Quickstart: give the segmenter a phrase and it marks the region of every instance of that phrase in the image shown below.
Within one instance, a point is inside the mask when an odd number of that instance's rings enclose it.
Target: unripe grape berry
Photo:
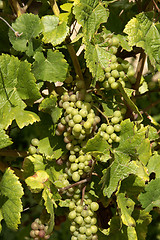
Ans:
[[[121,130],[121,125],[117,124],[115,126],[114,124],[114,129],[116,132],[120,132]]]
[[[36,138],[35,138],[31,140],[31,144],[36,147],[38,146],[39,142],[40,141]]]
[[[111,121],[113,124],[117,124],[119,121],[119,117],[113,117],[112,119],[111,117]]]
[[[31,227],[34,231],[35,230],[39,229],[39,224],[35,222],[34,221],[31,225]]]
[[[45,238],[43,239],[48,240],[50,237],[50,235],[47,235],[43,237]]]
[[[72,211],[68,214],[68,218],[71,220],[72,220],[76,218],[76,211],[72,210],[74,211]]]
[[[82,116],[79,114],[77,114],[73,116],[73,121],[76,123],[80,123],[82,120]]]
[[[119,39],[117,37],[113,37],[112,40],[112,45],[115,46],[119,46]]]
[[[120,86],[119,85],[117,82],[113,82],[111,85],[111,88],[115,90],[116,89]]]
[[[118,78],[119,76],[119,72],[115,69],[116,70],[112,70],[111,73],[112,77],[114,78]]]
[[[114,127],[110,125],[111,126],[107,126],[106,131],[108,134],[112,134],[114,131]]]
[[[99,204],[96,202],[92,202],[90,206],[92,211],[97,211],[99,208]]]
[[[93,234],[97,233],[98,229],[96,225],[92,225],[91,228],[91,230]]]
[[[112,76],[108,78],[108,83],[111,84],[115,82],[115,78]]]
[[[39,235],[40,238],[44,238],[45,234],[45,231],[44,230],[40,230],[38,235]]]
[[[80,124],[75,124],[73,128],[73,132],[74,131],[78,133],[81,132],[82,128],[82,125]]]
[[[28,150],[31,155],[36,154],[37,150],[34,146],[30,146]]]
[[[79,216],[75,218],[75,222],[80,225],[83,223],[83,218],[80,216]]]
[[[79,176],[78,172],[74,172],[72,175],[72,177],[73,181],[78,182],[80,179],[80,174]]]
[[[30,232],[30,237],[34,238],[36,235],[35,236],[35,232],[36,231],[32,230]]]

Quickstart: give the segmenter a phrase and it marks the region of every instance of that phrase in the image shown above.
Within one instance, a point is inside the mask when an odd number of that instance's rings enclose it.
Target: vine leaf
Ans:
[[[29,111],[25,111],[24,109],[26,105],[23,100],[27,100],[29,104],[33,104],[35,100],[38,100],[41,96],[36,85],[34,76],[30,71],[31,65],[26,61],[22,62],[17,58],[13,56],[10,56],[6,54],[2,54],[0,57],[0,113],[1,123],[3,127],[7,129],[7,128],[12,122],[15,119],[19,127],[22,128],[37,121],[39,121],[39,117],[34,113]]]
[[[37,193],[41,191],[43,188],[44,190],[44,183],[48,181],[49,177],[49,176],[46,171],[42,170],[38,170],[35,174],[25,179],[25,181],[27,185],[31,190],[32,192]]]
[[[45,170],[45,165],[43,161],[43,157],[41,155],[35,154],[33,155],[32,155],[25,157],[24,161],[23,162],[23,170],[24,178],[26,178],[34,174],[34,172],[35,172],[39,170]]]
[[[33,70],[32,70],[37,80],[41,80],[51,82],[55,82],[59,81],[63,82],[65,80],[68,69],[68,65],[65,59],[64,60],[64,56],[61,52],[57,51],[48,50],[47,54],[47,58],[46,59],[42,52],[37,52],[34,57],[35,59],[35,61],[33,65]]]
[[[54,46],[55,46],[62,43],[65,39],[68,33],[69,33],[69,29],[66,22],[62,22],[62,23],[59,22],[59,18],[56,16],[49,15],[47,16],[42,17],[41,22],[42,20],[43,29],[42,34],[43,32],[43,37],[42,41],[45,43],[50,43]]]
[[[138,153],[139,146],[143,141],[145,138],[145,128],[142,130],[136,132],[134,129],[134,124],[129,121],[131,120],[127,119],[121,123],[121,140],[118,147],[113,151],[114,156],[114,160],[113,161],[109,167],[103,171],[104,175],[101,181],[103,184],[104,189],[103,190],[104,195],[110,197],[113,192],[116,191],[119,181],[121,181],[129,176],[129,174],[133,174],[138,176],[142,179],[144,180],[148,180],[147,168],[139,161],[133,161],[132,158],[137,160],[140,153],[139,151]],[[143,151],[143,149],[140,150]]]
[[[98,29],[101,23],[103,23],[107,21],[109,14],[108,10],[102,5],[102,3],[97,0],[93,1],[87,0],[77,0],[75,1],[74,2],[74,6],[73,13],[74,13],[79,24],[80,24],[83,26],[84,30],[83,30],[85,34],[88,39],[91,39],[93,35]]]
[[[42,193],[42,197],[44,200],[44,204],[48,213],[50,214],[50,219],[49,221],[47,233],[50,234],[52,232],[54,225],[54,209],[53,204],[55,203],[53,199],[53,195],[50,191],[49,188],[45,187]]]
[[[25,52],[28,56],[32,56],[34,55],[36,50],[40,50],[41,49],[40,45],[40,41],[36,39],[42,31],[42,24],[40,18],[36,15],[29,13],[31,14],[26,13],[17,18],[15,22],[12,25],[12,26],[17,32],[22,33],[23,33],[20,37],[16,37],[16,36],[10,29],[9,33],[9,37],[10,41],[12,44],[14,49],[18,51]]]
[[[129,21],[125,27],[124,32],[128,35],[128,39],[130,46],[134,46],[135,45],[138,47],[142,47],[145,51],[147,55],[148,55],[153,66],[160,65],[160,23],[156,22],[158,23],[153,22],[154,14],[153,12],[150,12],[146,13],[141,13],[137,15]]]
[[[155,153],[149,160],[147,167],[148,169],[149,174],[151,174],[153,171],[156,175],[156,178],[160,178],[160,155],[157,154],[159,153]]]
[[[4,148],[12,144],[13,143],[9,137],[1,127],[0,125],[0,149]]]
[[[145,208],[145,212],[150,212],[153,208],[154,207],[160,207],[160,178],[156,178],[158,179],[153,180],[146,185],[144,194],[143,191],[139,196],[139,200],[142,205],[143,208]]]
[[[0,194],[1,200],[2,200],[3,195],[6,198],[4,202],[1,207],[1,211],[3,218],[10,229],[15,230],[18,228],[18,224],[20,224],[21,213],[23,209],[22,206],[21,198],[23,195],[24,194],[22,186],[18,178],[10,168],[8,168],[4,174],[1,180],[0,185],[0,190],[1,196]],[[0,201],[1,203],[4,201],[1,201]]]
[[[130,199],[125,197],[125,193],[118,193],[117,196],[117,200],[118,208],[120,209],[121,213],[121,217],[123,224],[124,224],[129,227],[135,227],[135,221],[133,217],[131,217],[132,211],[133,213],[135,203]]]
[[[137,235],[135,228],[136,227],[129,226],[128,228],[127,226],[127,230],[128,240],[138,240]]]

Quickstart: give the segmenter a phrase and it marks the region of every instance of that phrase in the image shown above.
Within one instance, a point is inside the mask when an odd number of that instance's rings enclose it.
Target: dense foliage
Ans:
[[[160,59],[160,4],[158,0],[138,0],[134,1],[124,0],[63,0],[59,1],[51,0],[12,0],[4,1],[0,0],[0,27],[1,31],[0,44],[0,183],[0,238],[14,240],[30,239],[81,240],[125,239],[131,240],[160,239],[160,147],[159,143],[160,121],[159,79]]]

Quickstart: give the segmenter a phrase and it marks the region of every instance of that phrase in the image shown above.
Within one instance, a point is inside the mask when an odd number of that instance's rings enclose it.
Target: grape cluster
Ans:
[[[38,153],[39,153],[39,151],[37,147],[38,147],[39,141],[37,138],[33,138],[31,141],[31,143],[28,149],[29,153],[32,155]]]
[[[76,182],[80,180],[80,178],[86,177],[87,173],[91,171],[93,161],[91,154],[86,154],[80,149],[85,146],[88,139],[93,136],[97,129],[98,129],[97,125],[100,121],[100,117],[96,115],[92,107],[92,96],[86,92],[85,94],[79,91],[75,94],[69,94],[67,93],[63,94],[58,105],[64,109],[64,114],[57,126],[56,135],[62,135],[62,133],[64,137],[64,141],[66,144],[66,148],[70,153],[68,161],[66,163],[66,168],[65,170],[69,178]]]
[[[87,193],[86,193],[84,197],[83,203],[80,198],[80,194],[76,194],[70,202],[69,207],[70,213],[69,211],[68,217],[71,222],[70,229],[70,231],[72,235],[71,240],[85,240],[89,239],[96,240],[98,239],[97,234],[96,234],[98,230],[97,225],[96,226],[97,221],[95,212],[99,209],[99,206],[97,202],[92,201]]]
[[[135,74],[135,72],[133,66],[127,61],[116,57],[117,50],[119,46],[119,40],[117,37],[113,36],[111,37],[113,38],[109,38],[108,42],[109,46],[108,47],[108,52],[112,54],[108,65],[104,70],[105,70],[105,80],[102,80],[102,84],[105,89],[109,89],[109,88],[113,89],[117,89],[119,85],[118,81],[119,82],[121,83],[124,88],[126,85],[131,86],[129,85],[135,83],[136,80],[134,76]]]
[[[49,239],[50,237],[50,235],[46,234],[47,230],[48,230],[48,226],[43,224],[42,223],[40,219],[38,218],[36,219],[35,219],[33,223],[31,225],[32,230],[30,232],[30,237],[31,237],[35,240],[45,239]]]
[[[113,142],[120,142],[120,136],[119,138],[118,134],[121,130],[121,126],[120,123],[122,120],[122,116],[121,111],[117,110],[115,112],[114,110],[113,116],[111,118],[109,123],[108,124],[104,123],[102,123],[99,129],[100,135],[111,144]]]

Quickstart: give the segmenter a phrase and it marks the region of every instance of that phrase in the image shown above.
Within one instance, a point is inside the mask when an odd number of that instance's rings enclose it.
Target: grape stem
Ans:
[[[80,205],[83,205],[84,198],[86,187],[86,185],[85,185],[82,190],[82,196]]]
[[[98,111],[100,112],[103,117],[104,115],[104,117],[106,120],[109,126],[110,124],[108,118],[97,106],[93,105],[93,108],[94,106],[97,110]]]
[[[71,188],[82,184],[85,183],[89,182],[91,178],[90,177],[85,179],[84,179],[75,183],[65,187],[58,189],[58,190],[60,193]]]

